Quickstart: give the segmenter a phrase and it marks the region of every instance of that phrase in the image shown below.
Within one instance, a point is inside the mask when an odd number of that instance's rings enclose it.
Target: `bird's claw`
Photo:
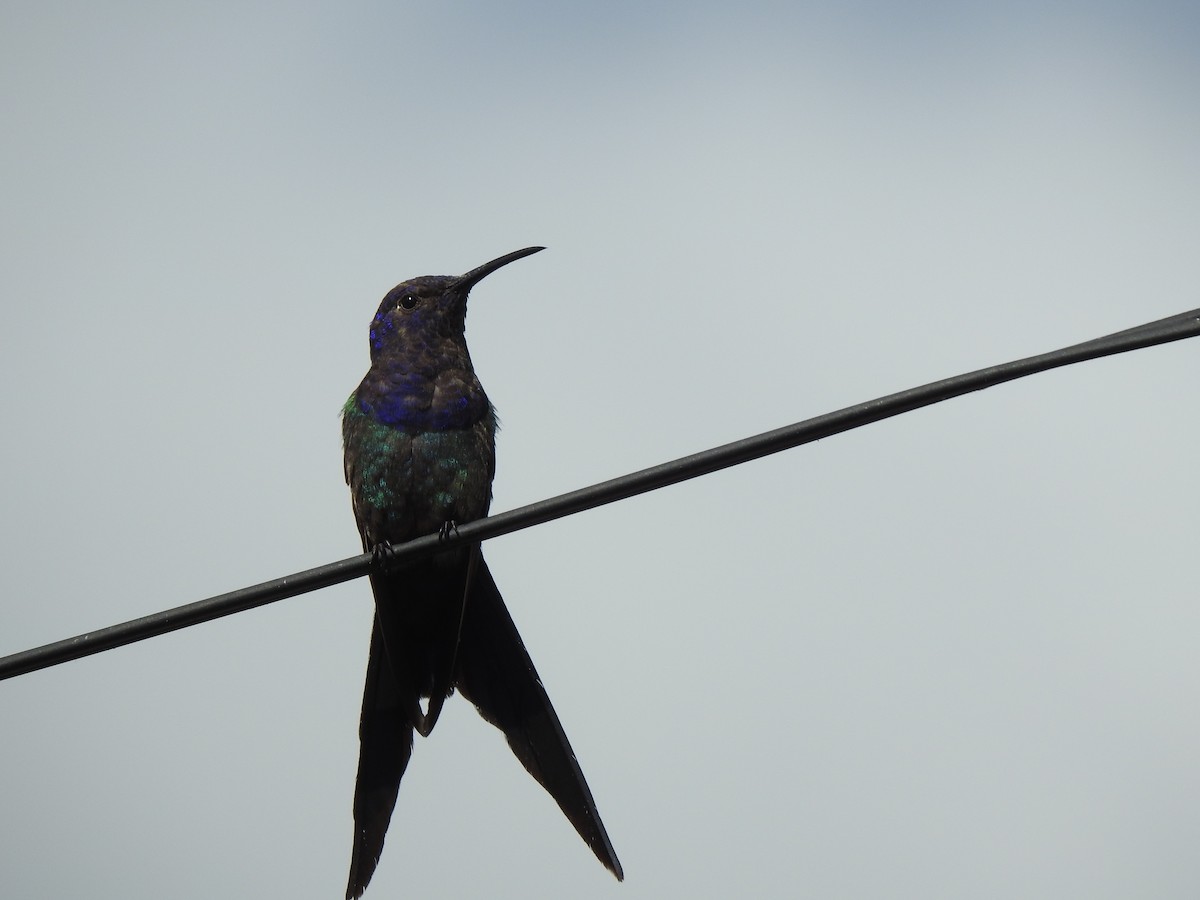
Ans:
[[[371,551],[373,567],[381,573],[387,573],[396,568],[395,561],[396,553],[394,548],[390,542],[383,541],[374,545]]]
[[[452,536],[458,537],[458,531],[456,523],[452,520],[446,520],[441,526],[438,532],[438,538],[443,541],[448,539]]]

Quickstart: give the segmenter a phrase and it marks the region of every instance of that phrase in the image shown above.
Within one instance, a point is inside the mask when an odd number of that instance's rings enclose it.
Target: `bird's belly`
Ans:
[[[402,541],[438,531],[448,522],[462,523],[487,515],[491,497],[491,481],[494,470],[494,445],[491,431],[483,422],[469,428],[414,433],[405,433],[380,424],[363,432],[363,439],[347,445],[347,458],[355,461],[349,468],[356,512],[365,545]]]

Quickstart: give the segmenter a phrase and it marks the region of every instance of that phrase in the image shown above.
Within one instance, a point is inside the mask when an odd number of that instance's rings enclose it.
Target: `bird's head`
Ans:
[[[540,251],[544,247],[528,247],[502,256],[459,276],[423,276],[411,279],[396,286],[385,295],[371,324],[370,343],[372,360],[394,346],[430,345],[444,340],[461,341],[464,335],[467,300],[471,288],[483,278],[507,264]]]

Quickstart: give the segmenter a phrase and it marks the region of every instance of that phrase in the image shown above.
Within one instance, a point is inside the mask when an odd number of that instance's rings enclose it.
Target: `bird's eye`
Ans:
[[[419,305],[420,299],[416,296],[412,294],[404,294],[399,299],[399,306],[406,310],[411,310]]]

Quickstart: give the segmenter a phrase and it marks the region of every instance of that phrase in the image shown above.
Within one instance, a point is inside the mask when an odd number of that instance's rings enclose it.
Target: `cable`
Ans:
[[[455,545],[482,541],[697,477],[958,396],[1054,368],[1200,335],[1200,308],[1055,351],[983,369],[886,396],[685,457],[459,526],[456,533],[444,539],[432,534],[394,547],[385,564],[401,566]],[[0,680],[6,679],[366,575],[377,564],[372,554],[364,554],[0,658]]]

